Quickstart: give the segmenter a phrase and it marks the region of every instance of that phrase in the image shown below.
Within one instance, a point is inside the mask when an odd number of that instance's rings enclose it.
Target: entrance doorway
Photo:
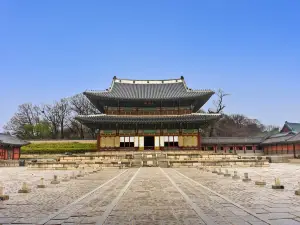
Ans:
[[[144,149],[147,150],[153,150],[154,148],[154,136],[144,136]]]

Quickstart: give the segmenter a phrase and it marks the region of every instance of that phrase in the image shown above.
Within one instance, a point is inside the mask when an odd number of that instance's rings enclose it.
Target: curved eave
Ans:
[[[90,98],[100,100],[117,100],[136,101],[143,101],[147,100],[158,101],[180,100],[181,99],[185,100],[186,99],[193,99],[208,98],[208,99],[215,93],[212,91],[196,91],[186,92],[190,94],[186,95],[182,95],[166,97],[156,98],[150,98],[152,97],[146,98],[129,98],[121,96],[113,96],[108,93],[110,92],[99,92],[85,91],[87,92],[83,92],[83,93],[86,97],[90,99]]]
[[[170,115],[150,116],[146,116],[112,115],[108,115],[102,114],[96,115],[82,116],[84,115],[78,116],[75,119],[85,124],[96,123],[96,124],[105,123],[117,123],[132,124],[159,123],[182,123],[180,122],[189,123],[200,123],[217,119],[222,115],[218,114],[210,114],[196,113],[192,113],[194,114],[176,115]]]
[[[103,95],[99,93],[89,92],[85,92],[83,93],[90,101],[100,112],[104,112],[103,108],[105,105],[110,106],[109,102],[121,101],[132,102],[133,104],[137,103],[137,107],[140,105],[139,102],[144,101],[162,101],[160,102],[180,101],[181,106],[185,106],[184,101],[188,101],[188,105],[193,104],[193,113],[197,112],[200,108],[202,108],[211,97],[214,93],[213,91],[207,91],[203,92],[199,91],[200,92],[193,92],[194,95],[188,96],[177,96],[165,98],[125,98],[106,95]]]
[[[25,146],[30,144],[30,142],[24,141],[0,141],[0,145],[7,146],[7,145],[19,147]]]

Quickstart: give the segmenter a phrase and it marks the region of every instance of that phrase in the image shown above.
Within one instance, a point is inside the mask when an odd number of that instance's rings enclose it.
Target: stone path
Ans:
[[[255,225],[272,224],[289,225],[300,224],[300,197],[293,194],[297,186],[299,166],[287,164],[272,164],[270,168],[236,168],[241,178],[244,172],[248,172],[252,181],[247,183],[211,173],[198,170],[194,168],[181,168],[175,169],[167,168],[140,168],[124,170],[114,169],[108,169],[89,174],[84,177],[54,185],[48,184],[55,173],[60,179],[67,171],[31,171],[24,168],[5,168],[0,171],[0,179],[5,185],[11,200],[0,202],[0,224],[103,224],[107,225],[130,224],[181,224],[223,224],[251,224]],[[28,194],[17,194],[16,191],[24,180],[31,184],[32,191]],[[274,177],[279,177],[286,188],[282,190],[275,190],[271,189]],[[253,182],[261,176],[265,177],[268,184],[264,187],[256,187]],[[47,187],[43,189],[34,188],[41,176],[45,177]],[[71,174],[72,170],[66,173]]]
[[[271,164],[270,168],[243,168],[229,169],[232,175],[234,170],[237,170],[241,179],[234,181],[231,177],[227,178],[222,175],[214,174],[210,172],[205,172],[192,168],[178,169],[176,170],[199,183],[224,196],[236,203],[256,213],[259,217],[269,221],[270,224],[287,225],[300,224],[300,197],[294,194],[295,190],[300,188],[298,184],[300,180],[299,172],[300,168],[300,165],[284,164]],[[275,190],[271,188],[276,177],[280,177],[281,183],[285,186],[285,190]],[[266,181],[267,185],[263,187],[256,186],[254,182],[261,179]],[[249,173],[249,178],[252,178],[251,182],[243,182],[242,179],[245,172]]]

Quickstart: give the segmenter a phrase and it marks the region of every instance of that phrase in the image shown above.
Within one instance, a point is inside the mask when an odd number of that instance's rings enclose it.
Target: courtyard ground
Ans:
[[[113,225],[122,224],[205,224],[252,224],[256,225],[269,224],[287,225],[300,224],[300,197],[293,194],[298,187],[300,165],[284,164],[271,164],[269,168],[236,168],[241,179],[237,180],[194,168],[149,168],[115,169],[106,169],[64,182],[60,181],[66,174],[70,176],[78,173],[78,171],[43,171],[29,170],[25,168],[0,168],[0,180],[5,188],[5,194],[9,194],[10,200],[0,202],[0,224],[109,224]],[[285,186],[285,190],[273,190],[271,187],[276,177],[280,178],[281,183]],[[27,182],[32,192],[25,194],[17,193],[23,182]],[[46,188],[42,189],[35,188],[42,176],[45,180]],[[263,187],[255,186],[254,181],[264,179],[268,184]],[[241,180],[247,171],[252,181],[246,183]],[[50,184],[54,174],[58,176],[59,184]],[[228,168],[232,175],[235,168]]]

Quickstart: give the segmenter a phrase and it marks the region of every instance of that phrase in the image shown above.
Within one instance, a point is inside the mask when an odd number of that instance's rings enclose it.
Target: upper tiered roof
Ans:
[[[193,90],[188,88],[183,77],[179,79],[161,80],[141,80],[119,79],[114,77],[110,88],[105,91],[85,91],[84,93],[95,106],[101,111],[101,107],[106,105],[111,106],[115,106],[117,101],[134,102],[151,101],[162,102],[168,102],[180,101],[181,105],[193,105],[193,112],[197,112],[208,100],[214,93],[212,90]]]

